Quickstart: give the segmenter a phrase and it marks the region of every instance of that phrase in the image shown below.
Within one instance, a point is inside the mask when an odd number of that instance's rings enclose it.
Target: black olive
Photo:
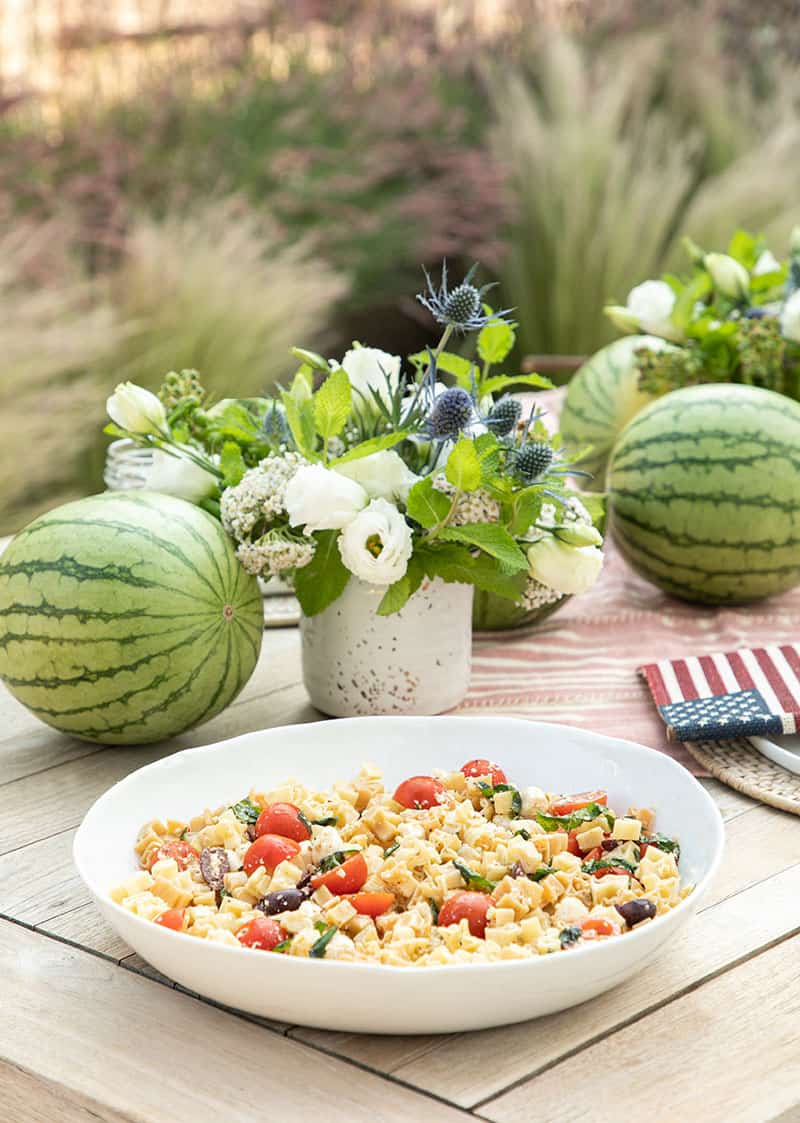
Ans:
[[[516,861],[510,868],[508,872],[510,877],[517,878],[526,876],[526,871],[520,862]]]
[[[643,921],[651,918],[656,915],[656,905],[648,899],[644,898],[639,898],[616,906],[617,910],[626,922],[629,927],[633,927]]]
[[[224,885],[224,877],[230,870],[230,863],[225,849],[221,847],[204,848],[200,856],[199,862],[202,875],[208,886],[216,891],[220,891]]]
[[[605,851],[611,851],[617,849],[620,844],[618,840],[612,839],[604,839],[601,844],[602,849]]]
[[[303,902],[309,895],[304,889],[294,888],[289,888],[277,891],[268,894],[259,901],[256,907],[268,916],[284,912],[297,910]]]

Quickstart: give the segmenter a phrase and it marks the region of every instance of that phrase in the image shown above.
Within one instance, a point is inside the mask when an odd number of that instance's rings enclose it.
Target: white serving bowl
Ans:
[[[76,866],[104,916],[126,942],[158,970],[185,987],[216,1002],[281,1021],[341,1031],[400,1034],[458,1032],[525,1020],[582,1003],[632,976],[690,919],[707,890],[723,853],[724,833],[720,813],[704,789],[685,769],[665,755],[628,742],[569,727],[496,717],[376,717],[292,726],[247,734],[215,745],[184,751],[135,771],[104,794],[87,813],[74,842]],[[416,968],[297,958],[223,946],[167,930],[136,916],[109,900],[108,891],[138,868],[132,845],[141,826],[152,818],[187,818],[203,809],[238,800],[252,788],[267,790],[291,776],[321,788],[354,775],[366,760],[382,766],[389,789],[404,778],[437,768],[454,769],[473,757],[496,759],[514,784],[565,793],[597,788],[608,790],[610,807],[625,811],[629,805],[655,807],[657,829],[680,839],[682,878],[696,890],[672,911],[621,937],[532,960]]]

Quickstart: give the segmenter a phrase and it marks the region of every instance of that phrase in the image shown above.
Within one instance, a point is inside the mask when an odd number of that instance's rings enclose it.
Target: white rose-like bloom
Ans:
[[[121,428],[139,435],[163,433],[167,427],[166,413],[163,405],[156,395],[144,388],[129,382],[118,384],[113,394],[107,400],[106,406],[107,412],[112,421]]]
[[[531,577],[562,594],[578,594],[588,591],[596,582],[603,566],[603,553],[597,546],[572,547],[552,536],[547,536],[532,544],[527,553]]]
[[[338,543],[344,565],[357,578],[367,583],[379,586],[389,586],[403,577],[413,550],[412,533],[404,517],[394,505],[383,499],[375,499],[344,528]]]
[[[647,333],[678,341],[682,337],[680,332],[670,319],[677,296],[666,282],[658,280],[648,280],[633,288],[627,297],[627,309],[630,315],[638,321],[641,330]]]
[[[361,485],[371,499],[380,498],[396,502],[406,503],[410,489],[421,478],[409,469],[398,453],[392,450],[382,450],[365,457],[346,462],[335,466],[334,470]]]
[[[197,503],[211,495],[218,485],[217,479],[214,475],[190,460],[178,455],[173,455],[161,449],[154,449],[152,464],[146,475],[146,487],[150,490],[181,498],[191,503]],[[177,448],[187,448],[178,444]]]
[[[354,481],[319,464],[304,465],[296,471],[286,487],[283,502],[292,527],[303,526],[307,535],[319,530],[340,529],[348,525],[367,504],[369,498],[364,488]]]
[[[719,293],[732,299],[744,299],[749,295],[750,281],[749,273],[744,266],[729,255],[716,253],[710,253],[705,256],[704,263],[715,287]]]
[[[773,272],[780,270],[780,264],[771,251],[767,249],[761,253],[754,266],[752,272],[752,276],[758,276]]]
[[[786,301],[780,314],[780,326],[782,335],[791,342],[800,343],[800,290],[796,290]]]
[[[375,391],[383,402],[388,405],[392,394],[398,389],[400,378],[401,358],[376,348],[361,347],[349,350],[343,357],[341,365],[347,373],[353,393],[354,404],[357,409],[365,407],[375,407],[371,391]]]

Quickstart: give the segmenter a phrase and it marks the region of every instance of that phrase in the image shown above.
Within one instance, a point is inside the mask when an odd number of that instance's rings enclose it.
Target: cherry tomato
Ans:
[[[165,843],[156,850],[150,863],[150,869],[158,860],[171,859],[175,860],[180,870],[185,870],[192,858],[199,859],[199,853],[185,841],[170,841]]]
[[[354,894],[360,890],[368,876],[368,868],[363,854],[359,852],[347,858],[343,863],[324,873],[318,874],[311,879],[311,885],[315,889],[323,885],[336,895]]]
[[[603,918],[594,918],[590,917],[582,921],[580,924],[584,939],[594,939],[600,937],[608,937],[619,933],[619,928],[608,920]]]
[[[359,914],[373,917],[377,917],[389,911],[395,902],[394,894],[386,892],[359,892],[347,898]]]
[[[601,859],[604,853],[603,848],[598,846],[587,852],[584,856],[584,861],[589,862]]]
[[[639,844],[639,854],[640,860],[644,857],[649,845],[649,844],[645,842]]]
[[[464,765],[460,769],[464,776],[473,778],[489,776],[493,786],[507,782],[507,778],[502,768],[494,762],[482,758],[478,758],[469,761]]]
[[[597,790],[578,793],[561,798],[550,806],[550,813],[554,815],[567,815],[592,803],[607,805],[608,797],[606,791]]]
[[[271,951],[289,935],[275,920],[265,916],[259,916],[244,924],[236,933],[238,941],[244,946],[251,948]]]
[[[583,853],[577,841],[577,830],[574,829],[569,831],[568,837],[567,850],[570,853],[574,855],[581,856]]]
[[[299,817],[299,808],[289,803],[279,802],[270,805],[262,811],[255,825],[255,834],[257,838],[267,834],[274,834],[300,842],[307,840],[311,837],[310,832]]]
[[[427,809],[437,805],[441,802],[440,797],[444,792],[444,786],[440,781],[430,776],[414,776],[404,781],[399,785],[394,794],[394,800],[409,809]]]
[[[463,891],[449,898],[441,907],[438,919],[438,926],[445,927],[456,924],[462,919],[466,919],[472,935],[478,938],[484,938],[488,910],[495,902],[487,895],[479,892],[469,891]]]
[[[623,875],[627,877],[631,876],[630,871],[621,866],[611,866],[598,869],[593,872],[591,876],[598,877],[603,877],[610,874]]]
[[[252,874],[257,868],[262,867],[272,874],[277,866],[283,861],[294,857],[299,851],[299,846],[294,840],[275,834],[265,834],[255,840],[244,855],[243,868],[248,875]]]
[[[155,918],[155,923],[175,931],[182,931],[183,927],[185,910],[184,908],[170,908]]]

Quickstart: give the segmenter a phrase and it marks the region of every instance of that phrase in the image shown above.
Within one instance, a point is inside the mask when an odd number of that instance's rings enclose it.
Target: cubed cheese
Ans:
[[[640,838],[642,828],[642,824],[640,820],[633,818],[619,818],[615,821],[611,837],[616,840],[634,841]]]
[[[585,852],[601,845],[604,835],[602,827],[596,826],[575,835],[578,846]]]

